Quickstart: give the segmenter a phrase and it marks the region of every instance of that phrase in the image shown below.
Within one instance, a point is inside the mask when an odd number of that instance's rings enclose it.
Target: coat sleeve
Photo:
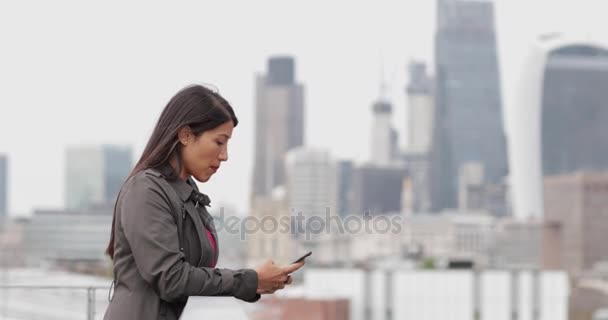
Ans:
[[[143,279],[157,292],[161,299],[169,302],[178,300],[188,296],[233,296],[244,301],[253,302],[258,300],[260,296],[256,293],[258,284],[258,278],[255,270],[247,269],[235,270],[195,267],[186,262],[184,254],[180,250],[176,223],[171,213],[170,201],[166,195],[151,177],[144,175],[135,175],[133,179],[131,186],[125,189],[119,204],[120,223],[132,252],[136,266]]]

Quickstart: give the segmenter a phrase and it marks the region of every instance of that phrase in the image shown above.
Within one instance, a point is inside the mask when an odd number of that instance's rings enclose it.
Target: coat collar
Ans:
[[[157,172],[165,178],[169,184],[173,187],[180,197],[183,202],[191,201],[197,204],[201,204],[206,206],[210,206],[210,199],[205,193],[200,193],[197,185],[194,180],[191,176],[185,181],[179,178],[173,179],[168,178],[174,175],[173,168],[169,163],[158,168],[151,169]]]

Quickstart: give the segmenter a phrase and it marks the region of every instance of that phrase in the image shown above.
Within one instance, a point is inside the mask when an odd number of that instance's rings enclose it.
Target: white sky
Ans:
[[[12,214],[28,214],[32,208],[63,206],[64,150],[68,145],[114,143],[133,145],[137,159],[160,112],[170,97],[183,86],[192,83],[212,83],[232,104],[240,120],[230,144],[229,160],[209,183],[200,186],[215,204],[228,203],[246,212],[253,158],[254,82],[256,73],[264,72],[267,58],[275,53],[295,55],[297,79],[306,87],[306,140],[308,145],[330,148],[334,156],[362,161],[369,157],[370,105],[378,96],[381,59],[389,82],[389,95],[395,107],[394,124],[402,133],[405,125],[405,103],[406,67],[410,58],[432,59],[434,24],[434,0],[316,1],[107,1],[92,3],[81,1],[20,1],[0,1],[0,153],[7,153],[10,161],[9,207]],[[499,0],[499,33],[513,38],[546,30],[570,28],[601,30],[608,25],[602,18],[602,1],[537,0],[533,1]],[[507,55],[510,48],[499,54]]]

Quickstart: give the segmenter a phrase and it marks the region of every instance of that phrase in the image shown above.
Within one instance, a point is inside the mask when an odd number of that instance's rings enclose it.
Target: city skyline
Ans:
[[[405,318],[481,320],[521,319],[588,320],[608,317],[608,248],[603,242],[608,226],[608,128],[604,125],[608,70],[608,27],[600,0],[452,0],[289,2],[279,0],[156,2],[110,0],[100,3],[25,1],[0,3],[0,219],[1,318],[30,318],[93,319],[114,314],[126,291],[132,301],[140,294],[170,319],[233,317],[244,319],[394,320]],[[145,146],[167,101],[186,85],[204,86],[226,98],[239,120],[230,140],[197,144],[184,165],[187,170],[209,162],[207,158],[227,147],[228,162],[196,189],[212,199],[202,207],[196,194],[177,196],[160,176],[153,179],[171,199],[162,201],[136,182],[134,201],[113,202]],[[235,302],[253,295],[249,274],[263,278],[270,268],[282,268],[289,281],[268,291],[260,281],[256,293],[272,294],[254,304]],[[135,229],[127,219],[152,207],[167,214],[139,219]],[[230,281],[234,272],[234,285],[219,297],[206,284]],[[288,272],[294,260],[306,252],[309,257],[301,270]],[[179,284],[202,280],[201,291]],[[133,272],[124,273],[124,259],[134,262]],[[214,276],[200,278],[195,269]],[[108,247],[111,228],[114,247]]]
[[[223,5],[217,5],[218,17],[225,13],[251,28],[243,34],[241,27],[217,28],[229,24],[213,15],[200,19],[198,13],[209,9],[204,4],[175,6],[149,5],[139,24],[132,25],[130,16],[140,12],[140,6],[132,4],[102,6],[40,3],[38,12],[30,12],[28,4],[3,4],[0,16],[0,38],[5,40],[7,50],[2,52],[0,83],[6,91],[0,96],[0,151],[7,154],[11,162],[9,193],[10,213],[27,215],[33,208],[61,206],[63,197],[63,152],[69,144],[128,144],[133,146],[136,161],[159,114],[171,95],[188,83],[212,82],[234,106],[241,122],[235,132],[230,151],[231,159],[211,182],[202,186],[201,190],[210,194],[215,205],[223,203],[235,204],[239,212],[247,211],[251,171],[254,93],[254,75],[262,71],[268,57],[278,54],[293,55],[298,66],[297,80],[306,86],[307,145],[330,148],[338,159],[352,159],[360,162],[368,159],[371,122],[368,107],[378,94],[380,66],[384,65],[389,85],[389,97],[394,108],[393,124],[401,132],[399,144],[403,143],[406,68],[411,57],[432,64],[433,4],[423,1],[398,5],[390,2],[349,5],[349,14],[343,14],[344,3],[296,7],[274,2],[274,14],[254,6],[235,13]],[[564,2],[555,5],[554,18],[543,16],[543,22],[551,28],[558,25],[559,13],[568,11]],[[542,9],[541,5],[529,4],[530,33],[541,32],[540,21],[532,21],[531,17]],[[32,182],[40,192],[36,202],[31,202],[29,194]],[[317,27],[309,28],[309,17],[316,14]],[[176,23],[157,24],[168,16]],[[341,24],[335,25],[335,14],[341,14]],[[333,128],[340,125],[341,130],[318,130],[314,128]],[[229,54],[238,54],[238,59],[225,59]],[[230,42],[224,49],[217,43]],[[207,50],[212,45],[221,49]],[[363,24],[359,21],[371,21],[375,23]],[[508,5],[499,0],[503,9]],[[193,44],[191,39],[203,39]],[[354,71],[362,76],[352,77]],[[341,45],[335,48],[336,38]],[[518,10],[514,3],[510,10]],[[318,50],[325,47],[333,50]]]

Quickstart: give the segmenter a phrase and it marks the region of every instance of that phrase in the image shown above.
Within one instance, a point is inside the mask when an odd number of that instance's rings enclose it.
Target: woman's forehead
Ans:
[[[234,128],[232,121],[229,121],[211,130],[211,134],[212,133],[217,136],[223,136],[230,140],[231,137],[233,128]]]

